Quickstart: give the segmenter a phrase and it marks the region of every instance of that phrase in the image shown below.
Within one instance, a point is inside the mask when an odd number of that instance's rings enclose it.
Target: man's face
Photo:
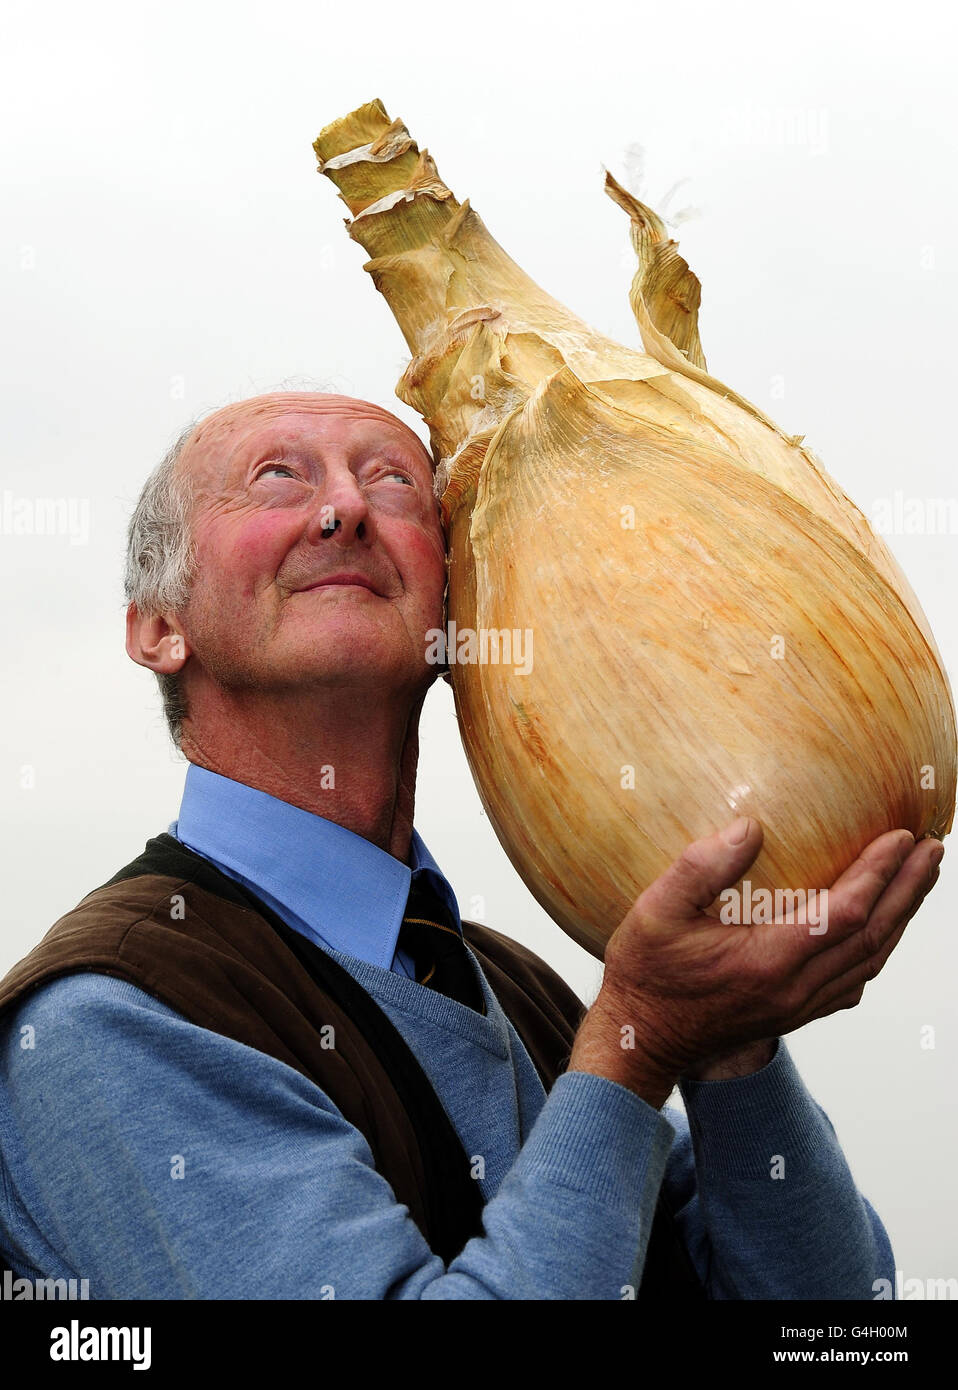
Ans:
[[[256,398],[222,410],[198,428],[179,461],[194,486],[193,535],[197,558],[196,575],[188,604],[179,617],[192,654],[184,673],[195,681],[194,660],[215,683],[226,688],[284,692],[332,687],[369,688],[371,677],[389,692],[425,690],[437,671],[425,661],[427,629],[440,626],[446,575],[444,540],[434,493],[431,461],[421,443],[400,421],[371,404],[346,397],[285,393]]]

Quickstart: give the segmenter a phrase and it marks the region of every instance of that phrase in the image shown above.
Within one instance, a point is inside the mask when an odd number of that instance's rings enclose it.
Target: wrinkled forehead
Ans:
[[[309,431],[310,417],[332,423],[365,438],[377,431],[415,451],[432,470],[433,462],[425,446],[416,434],[394,415],[373,403],[350,397],[323,393],[275,393],[223,407],[200,423],[190,437],[181,457],[181,466],[195,476],[202,475],[205,481],[223,480],[232,460],[242,455],[244,448],[284,432],[301,433]]]

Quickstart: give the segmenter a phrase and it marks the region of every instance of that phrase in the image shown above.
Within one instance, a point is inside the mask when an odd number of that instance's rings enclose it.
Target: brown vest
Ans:
[[[118,977],[146,991],[197,1024],[281,1060],[318,1085],[368,1141],[376,1166],[416,1222],[433,1251],[449,1263],[473,1235],[481,1234],[482,1199],[461,1142],[416,1058],[381,1008],[337,961],[283,921],[250,892],[168,834],[149,840],[143,853],[64,916],[0,983],[0,1018],[33,989],[61,975],[86,970]],[[481,924],[463,921],[463,933],[500,1004],[525,1045],[547,1092],[566,1066],[585,1006],[557,974],[523,946]],[[660,1195],[639,1297],[704,1296]]]

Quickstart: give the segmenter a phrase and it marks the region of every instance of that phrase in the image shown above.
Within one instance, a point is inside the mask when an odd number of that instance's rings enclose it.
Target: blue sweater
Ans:
[[[25,997],[0,1026],[0,1249],[16,1274],[52,1278],[88,1278],[93,1298],[621,1299],[637,1289],[657,1193],[664,1182],[693,1263],[715,1299],[871,1299],[875,1279],[894,1279],[894,1259],[881,1221],[856,1189],[828,1118],[805,1090],[783,1041],[761,1072],[729,1081],[681,1083],[687,1113],[667,1105],[658,1112],[621,1085],[589,1074],[566,1072],[546,1096],[533,1064],[484,979],[485,1018],[410,979],[394,948],[410,877],[425,871],[455,899],[418,835],[407,867],[341,827],[191,766],[179,820],[169,830],[248,885],[296,928],[314,936],[372,994],[421,1061],[469,1155],[484,1198],[484,1231],[445,1267],[374,1166],[368,1145],[319,1088],[286,1064],[191,1023],[135,986],[94,972],[65,976]],[[367,927],[350,938],[367,956],[333,941],[358,880]]]

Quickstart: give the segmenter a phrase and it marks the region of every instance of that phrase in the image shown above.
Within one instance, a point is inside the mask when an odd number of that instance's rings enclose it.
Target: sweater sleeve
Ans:
[[[771,1061],[756,1073],[724,1081],[691,1081],[680,1083],[688,1117],[675,1107],[665,1108],[676,1135],[664,1183],[689,1254],[712,1299],[869,1300],[878,1296],[879,1280],[895,1281],[894,1258],[885,1228],[873,1208],[858,1191],[829,1118],[807,1091],[782,1038]]]
[[[0,1183],[0,1240],[10,1264],[20,1276],[89,1279],[90,1297],[110,1299],[619,1299],[638,1279],[674,1132],[667,1119],[624,1088],[584,1072],[560,1075],[516,1160],[484,1212],[484,1228],[447,1267],[429,1248],[414,1221],[376,1169],[366,1140],[314,1083],[278,1060],[196,1025],[134,985],[88,971],[55,979],[22,1000],[0,1027],[0,1132],[4,1133]]]

